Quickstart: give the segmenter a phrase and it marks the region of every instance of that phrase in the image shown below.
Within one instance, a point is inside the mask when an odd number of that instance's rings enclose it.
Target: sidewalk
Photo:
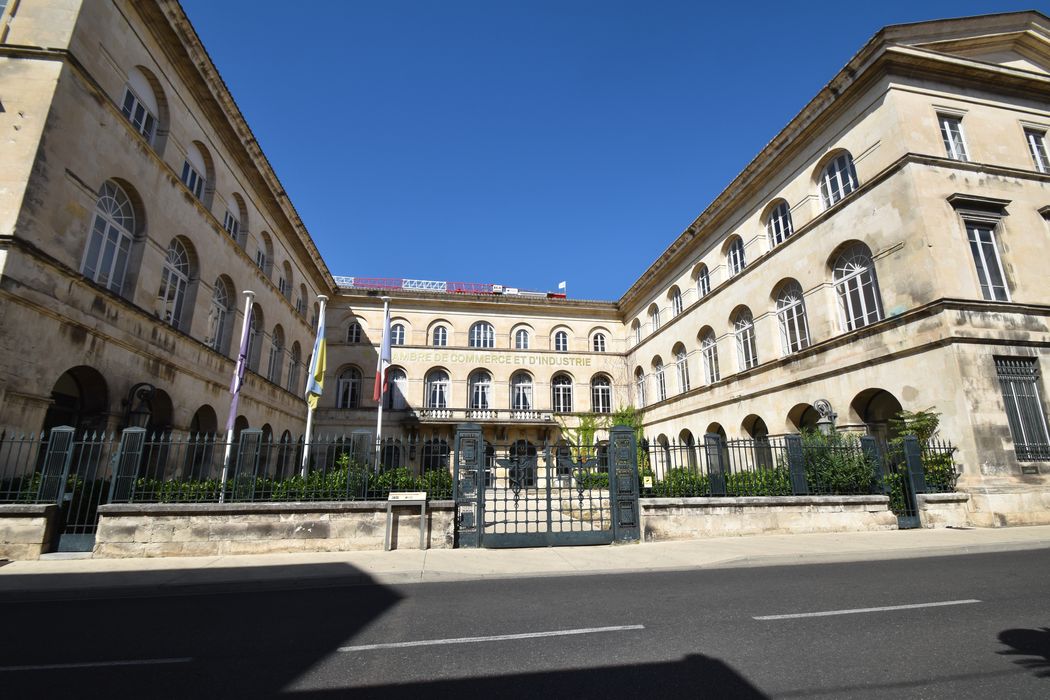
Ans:
[[[130,559],[73,559],[11,562],[0,567],[0,600],[68,592],[78,598],[112,594],[115,587],[127,594],[186,593],[218,587],[311,587],[357,583],[400,584],[519,577],[595,574],[634,571],[652,571],[843,562],[1050,548],[1050,525],[996,529],[943,529],[823,534],[747,536],[630,545],[499,550],[417,550],[279,554],[181,558]]]

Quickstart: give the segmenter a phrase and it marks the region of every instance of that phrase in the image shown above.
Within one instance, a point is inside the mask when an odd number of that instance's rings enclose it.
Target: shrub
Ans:
[[[602,471],[587,471],[576,476],[576,484],[577,488],[588,489],[609,489],[609,476],[608,472]]]
[[[745,471],[726,474],[726,493],[730,496],[786,496],[792,494],[790,475],[788,469],[776,468],[751,471]]]
[[[826,494],[870,494],[878,481],[879,467],[877,460],[871,459],[863,452],[859,438],[856,434],[833,432],[828,436],[816,431],[807,431],[802,434],[806,481],[811,492]]]
[[[655,483],[652,490],[652,495],[662,497],[707,496],[710,492],[710,483],[707,477],[689,469],[679,467],[670,469],[666,474],[663,479]]]

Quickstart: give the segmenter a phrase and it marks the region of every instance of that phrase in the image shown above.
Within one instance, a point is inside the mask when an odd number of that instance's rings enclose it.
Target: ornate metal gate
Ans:
[[[616,541],[632,541],[639,539],[637,452],[632,429],[614,429],[608,446],[534,445],[524,440],[505,445],[485,444],[479,426],[468,424],[460,427],[456,437],[456,481],[458,545],[462,547],[513,547],[606,544]]]

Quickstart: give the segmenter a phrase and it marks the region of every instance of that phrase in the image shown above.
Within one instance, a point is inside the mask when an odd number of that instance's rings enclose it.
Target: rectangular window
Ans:
[[[204,178],[186,160],[183,167],[181,178],[182,181],[193,194],[196,198],[201,199],[204,185]]]
[[[948,157],[957,160],[965,162],[969,160],[964,137],[961,118],[956,116],[942,115],[938,115],[942,137]]]
[[[1025,128],[1024,131],[1026,141],[1035,167],[1039,172],[1046,173],[1050,172],[1050,158],[1048,154],[1046,143],[1046,131],[1032,128]]]
[[[239,229],[239,221],[228,209],[225,214],[223,224],[224,228],[235,241],[238,239]]]
[[[1014,442],[1017,459],[1021,461],[1050,461],[1050,435],[1048,435],[1046,417],[1039,391],[1039,371],[1037,358],[999,357],[994,359],[1002,392],[1010,430]]]
[[[1009,297],[996,243],[996,224],[984,221],[965,220],[969,243],[976,267],[983,298],[988,300],[1009,301]]]

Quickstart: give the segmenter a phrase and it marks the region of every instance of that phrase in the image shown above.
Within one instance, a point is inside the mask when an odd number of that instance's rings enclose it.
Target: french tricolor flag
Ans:
[[[389,304],[385,304],[385,315],[382,338],[377,365],[373,399],[378,402],[388,389],[387,372],[391,364],[391,336],[390,313]]]

